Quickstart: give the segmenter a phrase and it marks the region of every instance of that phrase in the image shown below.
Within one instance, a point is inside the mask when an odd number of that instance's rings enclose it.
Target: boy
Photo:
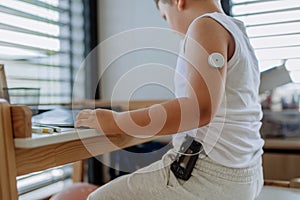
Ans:
[[[260,192],[263,182],[261,160],[263,141],[260,137],[259,130],[261,125],[260,120],[262,116],[261,108],[258,99],[259,76],[258,63],[247,37],[243,23],[223,14],[219,0],[155,0],[163,18],[167,21],[171,29],[186,35],[183,52],[178,58],[177,71],[175,79],[176,99],[144,109],[118,113],[100,109],[82,111],[77,118],[76,127],[84,126],[97,129],[108,135],[128,134],[133,135],[165,135],[179,133],[173,139],[174,148],[164,155],[160,161],[129,175],[118,178],[101,187],[90,195],[88,199],[118,199],[122,200],[147,199],[155,200],[168,199],[207,199],[212,200],[255,199]],[[194,140],[187,147],[192,153],[185,151],[179,152],[185,140],[187,134]],[[220,66],[215,66],[211,59],[218,63],[220,59],[226,61]],[[198,145],[203,145],[203,150],[190,150]],[[193,161],[196,155],[196,162],[185,162],[185,159]],[[184,169],[179,173],[177,169]],[[216,53],[219,57],[215,59]]]

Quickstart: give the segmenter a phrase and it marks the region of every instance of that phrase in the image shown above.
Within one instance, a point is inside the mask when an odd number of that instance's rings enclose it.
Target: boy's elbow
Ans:
[[[213,110],[209,101],[199,103],[197,106],[195,106],[194,101],[190,101],[190,99],[183,99],[187,101],[184,101],[185,104],[181,104],[186,106],[184,110],[187,111],[182,115],[187,117],[184,120],[187,126],[186,127],[188,130],[202,127],[207,125],[210,124],[214,116]]]
[[[209,124],[210,124],[211,121],[213,117],[213,115],[210,109],[201,109],[200,112],[199,123],[198,128],[205,126]]]

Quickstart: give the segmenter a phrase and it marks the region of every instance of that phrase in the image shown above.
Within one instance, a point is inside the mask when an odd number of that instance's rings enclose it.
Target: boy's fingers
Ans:
[[[82,119],[86,119],[90,117],[92,115],[88,113],[80,113],[82,114],[78,114],[76,118],[77,120]]]
[[[92,110],[84,110],[80,112],[79,113],[76,117],[76,119],[84,118],[88,118],[92,113]]]
[[[84,119],[79,119],[81,120],[77,120],[75,123],[75,128],[86,127],[91,127],[89,125],[89,121]]]
[[[85,109],[87,110],[83,110],[78,113],[81,114],[89,113],[93,110]]]

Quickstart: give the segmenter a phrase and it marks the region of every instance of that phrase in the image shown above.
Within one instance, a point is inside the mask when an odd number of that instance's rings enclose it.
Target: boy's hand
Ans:
[[[76,119],[75,128],[89,128],[94,129],[101,130],[96,113],[96,110],[83,110],[77,115]]]
[[[104,109],[98,109],[94,110],[84,110],[79,113],[76,118],[75,128],[83,128],[81,127],[95,129],[105,134],[106,135],[116,135],[121,133],[120,129],[118,127],[115,122],[115,118],[117,114],[117,113],[110,110]]]

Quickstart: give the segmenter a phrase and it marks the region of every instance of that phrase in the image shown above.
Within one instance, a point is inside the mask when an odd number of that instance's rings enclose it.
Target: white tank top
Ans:
[[[186,132],[173,135],[173,144],[176,149],[181,145],[186,134],[193,136],[198,141],[202,143],[205,151],[211,159],[225,166],[239,168],[251,166],[256,163],[260,159],[263,152],[262,148],[264,143],[259,132],[261,125],[262,112],[258,96],[258,91],[260,80],[258,62],[248,38],[243,22],[228,16],[224,14],[215,12],[203,15],[195,19],[190,26],[196,21],[204,17],[209,17],[215,20],[231,33],[235,41],[235,51],[233,56],[228,62],[227,69],[227,73],[224,98],[215,116],[209,124],[200,128]],[[175,79],[175,93],[177,98],[184,97],[186,93],[185,88],[186,84],[183,77],[185,76],[185,68],[184,63],[181,58],[178,58]]]

